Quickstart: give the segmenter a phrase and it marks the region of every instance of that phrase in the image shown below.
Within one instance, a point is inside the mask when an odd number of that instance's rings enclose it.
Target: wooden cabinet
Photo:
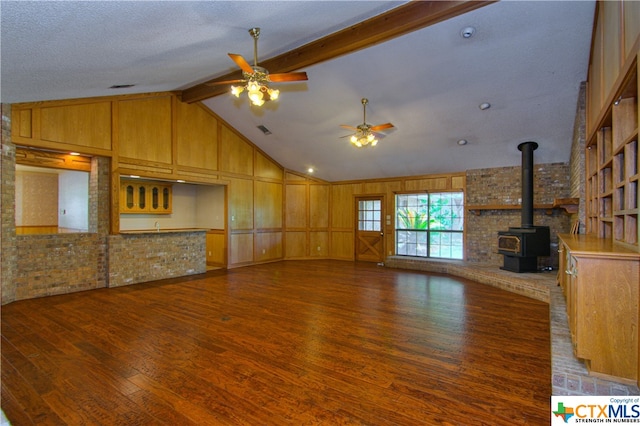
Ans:
[[[168,184],[151,184],[147,186],[150,196],[149,208],[151,213],[168,214],[172,212],[172,186]]]
[[[227,250],[225,234],[223,230],[209,230],[206,235],[206,262],[208,266],[222,267],[226,267],[227,261],[227,255],[226,250]]]
[[[617,243],[611,239],[605,239],[592,235],[561,234],[559,238],[560,261],[559,282],[566,297],[568,321],[575,355],[584,361],[591,374],[620,381],[626,383],[638,383],[639,362],[638,351],[639,338],[638,333],[639,320],[638,315],[640,292],[640,250],[625,244]]]
[[[566,305],[568,321],[575,353],[575,336],[574,332],[576,328],[575,319],[576,321],[575,306],[575,287],[576,267],[575,258],[571,256],[571,251],[567,249],[561,240],[558,251],[559,255],[558,282],[561,287],[566,300]]]
[[[129,181],[122,181],[120,191],[120,213],[127,213],[156,214],[170,214],[172,211],[172,188],[171,184],[153,182]]]

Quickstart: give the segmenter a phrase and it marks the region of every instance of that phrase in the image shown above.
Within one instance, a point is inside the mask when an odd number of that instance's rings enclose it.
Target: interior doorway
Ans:
[[[384,240],[383,223],[384,213],[383,208],[385,199],[381,196],[370,196],[368,197],[356,197],[356,204],[357,216],[355,246],[355,258],[357,261],[380,262],[384,262]]]

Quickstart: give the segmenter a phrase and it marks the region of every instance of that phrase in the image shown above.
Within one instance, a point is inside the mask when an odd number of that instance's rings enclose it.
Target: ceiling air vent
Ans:
[[[257,128],[261,130],[265,135],[269,135],[272,134],[270,130],[263,125],[258,125]]]

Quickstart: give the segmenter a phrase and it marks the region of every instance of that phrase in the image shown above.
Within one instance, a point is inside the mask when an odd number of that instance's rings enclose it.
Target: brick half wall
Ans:
[[[202,231],[193,231],[189,232],[174,232],[109,235],[109,287],[115,287],[163,279],[202,273],[206,272],[206,233]]]
[[[15,295],[15,300],[29,299],[38,297],[62,294],[104,287],[104,283],[99,278],[98,271],[100,262],[104,261],[100,255],[102,245],[98,234],[86,233],[62,234],[17,236],[17,266],[14,273]]]

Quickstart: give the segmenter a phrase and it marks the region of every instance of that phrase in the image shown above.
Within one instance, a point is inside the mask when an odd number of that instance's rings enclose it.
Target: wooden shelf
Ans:
[[[563,209],[569,214],[574,214],[578,212],[579,198],[560,198],[558,199],[554,199],[553,208],[558,209]]]
[[[571,214],[576,213],[578,210],[579,198],[562,198],[560,199],[554,199],[553,204],[534,204],[534,209],[541,210],[546,210],[546,214],[551,214],[553,209],[562,209]],[[480,215],[483,210],[520,210],[522,206],[519,204],[508,205],[502,204],[493,204],[489,205],[470,205],[466,207],[467,211],[477,216]]]
[[[607,117],[593,135],[585,154],[585,162],[588,169],[585,184],[588,201],[586,205],[586,217],[597,217],[597,221],[591,220],[587,222],[587,233],[629,245],[638,246],[640,236],[638,200],[640,196],[638,184],[639,179],[638,146],[638,124],[639,120],[638,101],[638,69],[637,59],[635,56],[618,79],[619,88],[616,89],[615,101],[607,102],[601,105],[600,116]]]

